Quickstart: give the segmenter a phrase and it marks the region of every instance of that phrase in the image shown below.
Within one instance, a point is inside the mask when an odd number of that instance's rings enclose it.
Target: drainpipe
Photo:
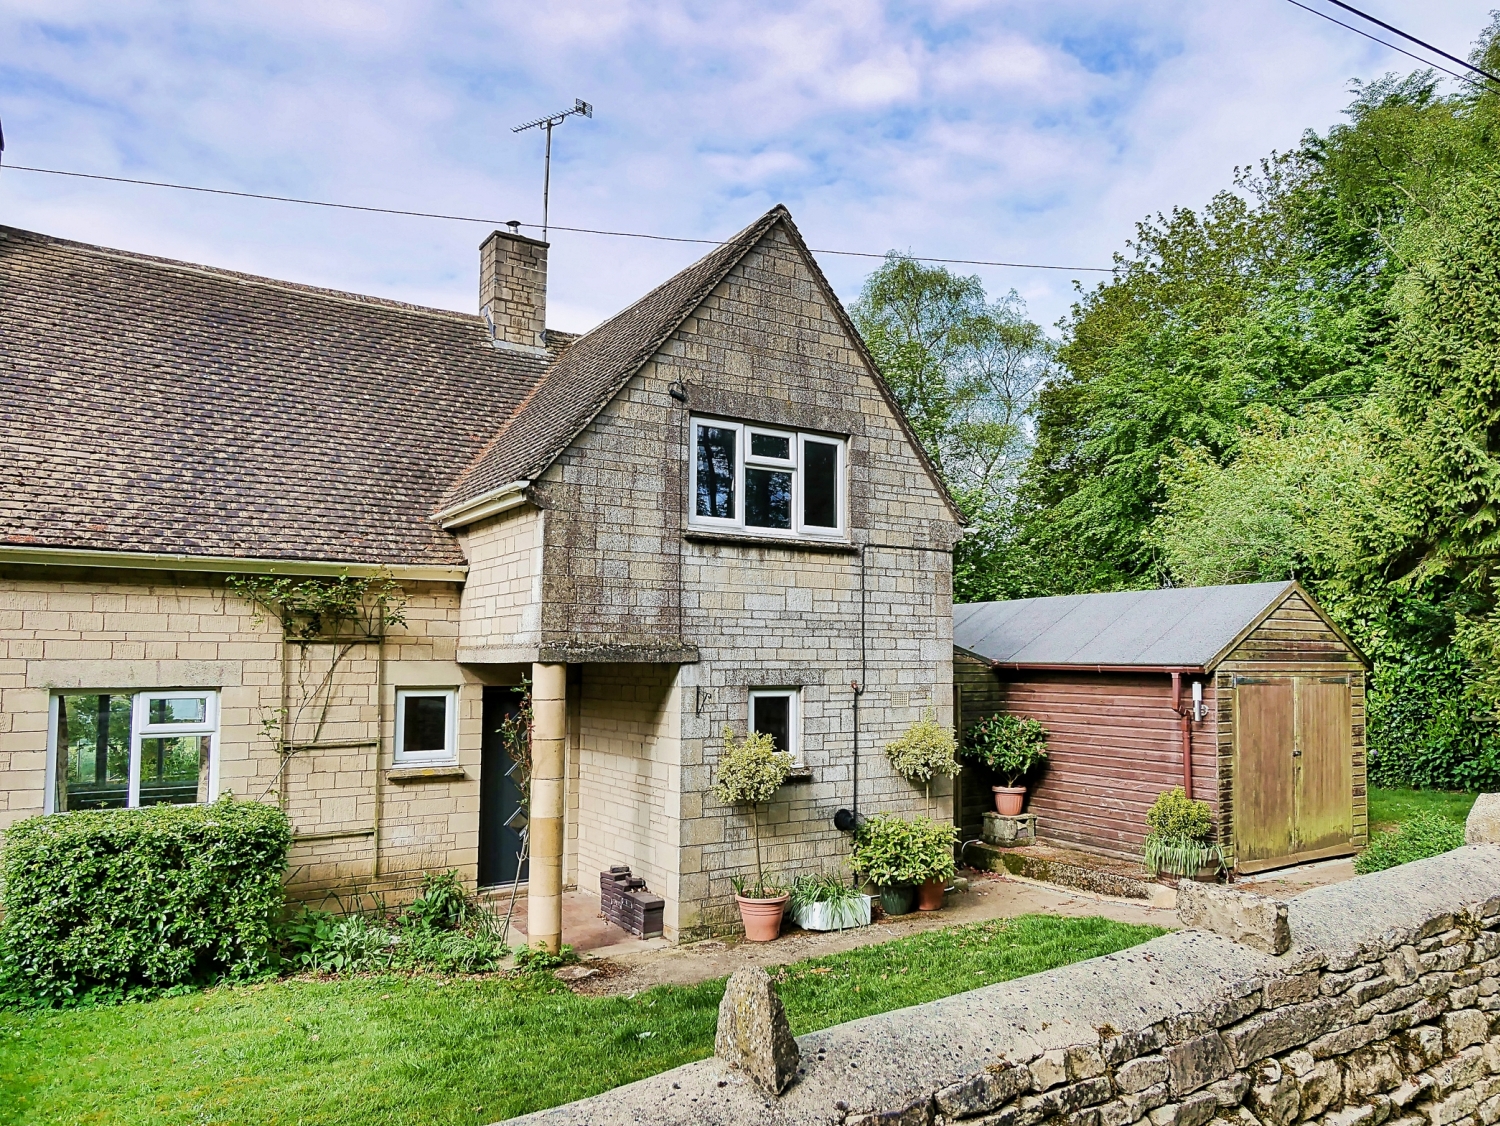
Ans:
[[[1182,680],[1180,672],[1174,671],[1170,673],[1172,685],[1172,708],[1180,717],[1183,766],[1183,787],[1185,794],[1190,800],[1193,796],[1192,763],[1192,708],[1182,706],[1181,697]]]

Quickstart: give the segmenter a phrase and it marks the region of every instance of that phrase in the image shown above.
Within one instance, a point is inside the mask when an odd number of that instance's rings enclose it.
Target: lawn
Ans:
[[[631,997],[579,997],[543,973],[516,978],[463,979],[371,977],[324,981],[292,980],[93,1010],[0,1013],[0,1123],[224,1124],[305,1126],[486,1123],[579,1098],[710,1054],[723,980],[692,987],[659,987]],[[800,1033],[1123,949],[1163,932],[1104,920],[1027,916],[938,931],[786,966],[777,976],[793,1028]]]
[[[1369,791],[1369,822],[1372,830],[1388,830],[1407,820],[1420,811],[1427,810],[1461,823],[1465,820],[1478,795],[1472,793],[1398,788],[1390,789],[1371,787]]]

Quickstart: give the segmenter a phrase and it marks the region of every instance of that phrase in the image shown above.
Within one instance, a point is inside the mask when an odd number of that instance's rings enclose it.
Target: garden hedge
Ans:
[[[133,810],[85,811],[27,819],[8,828],[0,845],[0,906],[0,988],[54,1002],[158,990],[231,976],[253,976],[274,966],[276,930],[284,904],[283,879],[292,834],[286,816],[274,807],[227,797],[209,805],[159,806]]]

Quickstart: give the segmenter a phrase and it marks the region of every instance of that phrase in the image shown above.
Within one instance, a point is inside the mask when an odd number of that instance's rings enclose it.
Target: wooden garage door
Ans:
[[[1352,828],[1352,758],[1350,693],[1348,677],[1235,677],[1235,802],[1234,825],[1237,866],[1243,872],[1348,852]]]
[[[1295,777],[1293,753],[1295,740],[1295,687],[1292,678],[1235,677],[1235,734],[1237,748],[1234,777],[1234,821],[1236,856],[1239,868],[1284,858],[1293,852]]]

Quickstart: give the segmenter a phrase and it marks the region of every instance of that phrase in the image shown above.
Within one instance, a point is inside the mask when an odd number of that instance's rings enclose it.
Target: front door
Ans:
[[[521,858],[522,830],[527,826],[522,809],[521,769],[508,752],[503,736],[504,721],[519,714],[521,689],[490,686],[483,691],[480,796],[479,886],[485,887],[527,880],[527,865]]]
[[[1352,753],[1349,679],[1345,677],[1234,677],[1235,697],[1234,833],[1237,868],[1249,872],[1352,851]]]

